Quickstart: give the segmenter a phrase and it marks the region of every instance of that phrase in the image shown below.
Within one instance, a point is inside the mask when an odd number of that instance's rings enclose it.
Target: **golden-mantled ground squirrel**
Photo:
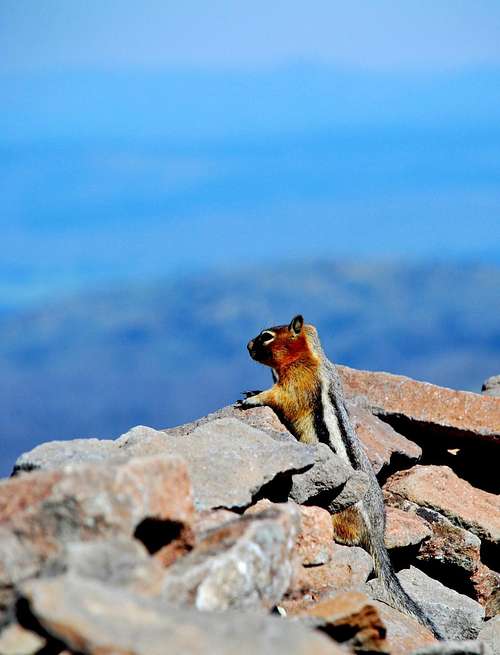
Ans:
[[[242,407],[268,406],[272,408],[286,427],[299,441],[309,444],[319,442],[326,442],[337,455],[348,461],[353,468],[366,472],[370,480],[369,488],[363,499],[351,507],[332,516],[335,538],[340,543],[363,546],[372,555],[377,573],[385,589],[389,601],[398,609],[416,618],[439,638],[443,638],[432,621],[403,589],[394,571],[384,542],[385,522],[385,511],[382,493],[373,469],[352,425],[346,408],[341,381],[333,363],[325,357],[315,326],[304,324],[303,317],[298,314],[289,324],[267,328],[249,342],[247,346],[252,359],[272,368],[274,384],[270,389],[259,392],[247,392],[244,400],[240,403]]]

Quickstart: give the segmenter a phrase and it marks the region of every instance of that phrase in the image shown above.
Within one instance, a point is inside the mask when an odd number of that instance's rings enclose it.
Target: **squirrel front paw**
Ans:
[[[256,390],[251,391],[245,391],[241,393],[245,397],[236,401],[236,406],[242,408],[247,408],[259,406],[261,404],[257,397],[262,391]]]

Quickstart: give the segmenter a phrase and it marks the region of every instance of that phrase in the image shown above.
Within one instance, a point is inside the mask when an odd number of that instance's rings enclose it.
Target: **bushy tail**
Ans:
[[[395,608],[413,617],[430,630],[437,639],[444,639],[445,637],[430,618],[428,617],[418,604],[406,593],[397,577],[393,567],[386,547],[382,544],[375,544],[373,541],[368,544],[370,552],[374,560],[375,570],[384,589],[389,603]]]

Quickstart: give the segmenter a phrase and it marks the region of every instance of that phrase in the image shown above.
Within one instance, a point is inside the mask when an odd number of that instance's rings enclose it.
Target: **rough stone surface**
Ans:
[[[385,544],[388,549],[400,548],[417,545],[430,536],[432,531],[428,523],[423,519],[415,515],[393,507],[386,507],[386,521]]]
[[[300,517],[297,508],[290,504],[276,505],[262,512],[245,516],[209,533],[205,539],[189,554],[175,563],[167,570],[163,584],[162,597],[174,605],[193,606],[201,610],[251,609],[270,608],[278,603],[290,585],[294,569],[293,554],[300,527]]]
[[[165,433],[142,427],[135,428],[118,439],[116,443],[118,447],[132,454],[158,452],[180,455],[187,460],[193,487],[195,505],[198,510],[217,508],[241,508],[249,505],[254,495],[266,484],[278,475],[295,473],[314,465],[314,450],[294,441],[279,442],[266,434],[233,418],[223,418],[203,423],[187,434]]]
[[[455,526],[448,520],[437,513],[427,511],[426,515],[432,527],[432,536],[421,545],[418,555],[418,560],[437,562],[450,566],[457,567],[469,573],[475,572],[480,563],[480,553],[481,541],[477,536],[467,530]],[[433,520],[436,514],[440,516],[438,520]]]
[[[477,640],[466,640],[462,641],[452,640],[446,640],[432,646],[431,646],[413,651],[410,655],[492,655],[491,651],[485,644],[480,642]]]
[[[430,616],[436,625],[448,639],[472,639],[476,638],[481,626],[484,616],[484,608],[478,603],[467,596],[460,594],[446,587],[439,582],[429,577],[415,567],[400,571],[397,575],[404,589],[422,608],[424,612]],[[368,583],[367,587],[371,589],[377,599],[384,600],[384,594],[377,580],[373,580]]]
[[[344,492],[344,503],[349,502],[353,505],[364,493],[368,484],[367,478],[362,489],[351,494],[352,498],[348,498],[344,490],[347,482],[356,472],[343,460],[332,452],[327,444],[320,443],[312,446],[315,462],[313,467],[302,473],[293,475],[292,480],[292,485],[289,492],[289,498],[300,504],[309,503],[313,504],[321,502],[321,507],[326,507],[335,499],[336,501],[340,492]]]
[[[197,513],[193,525],[193,529],[198,538],[202,539],[206,533],[217,528],[218,528],[227,523],[238,519],[240,515],[238,513],[223,509],[216,509],[214,510],[207,510]]]
[[[57,470],[35,472],[0,482],[0,594],[5,605],[4,615],[12,601],[12,587],[21,580],[37,575],[48,560],[59,555],[65,543],[115,537],[122,535],[131,537],[139,527],[149,520],[155,521],[157,533],[171,525],[181,526],[182,540],[189,539],[182,545],[189,546],[192,536],[188,528],[194,513],[191,489],[185,462],[177,457],[158,456],[138,458],[116,465],[101,464],[78,466],[67,466]],[[174,545],[175,539],[167,547]]]
[[[373,601],[387,630],[386,638],[388,645],[388,650],[391,655],[406,655],[415,648],[424,647],[436,643],[436,640],[430,631],[413,618],[404,614],[381,602]]]
[[[318,565],[327,563],[331,556],[331,546],[333,539],[333,527],[330,514],[325,510],[321,508],[312,506],[303,506],[299,508],[301,519],[301,527],[296,546],[296,551],[302,564],[306,566],[311,565]]]
[[[365,583],[373,569],[373,562],[371,557],[364,549],[357,547],[350,547],[332,543],[330,547],[331,551],[328,562],[322,566],[301,567],[298,571],[292,587],[286,599],[282,604],[293,612],[295,609],[308,606],[311,602],[330,597],[339,592],[356,589]]]
[[[486,622],[483,626],[478,636],[478,640],[489,647],[493,655],[500,655],[500,615],[497,615]]]
[[[497,398],[461,391],[457,391],[418,381],[402,376],[381,372],[360,371],[343,366],[337,366],[347,395],[354,397],[360,395],[365,397],[374,413],[392,420],[403,417],[410,420],[414,429],[420,427],[424,430],[432,429],[435,434],[455,434],[462,437],[482,439],[496,442],[500,441],[500,403]]]
[[[487,618],[500,614],[500,574],[490,569],[481,562],[471,577],[471,580],[475,590],[476,598],[485,608],[485,614]]]
[[[299,613],[298,616],[312,618],[312,624],[318,626],[336,639],[356,649],[372,652],[388,652],[388,645],[385,638],[386,634],[386,628],[374,603],[365,594],[357,592],[347,592],[337,595],[336,597],[311,606]]]
[[[158,560],[150,556],[144,546],[136,540],[124,537],[119,537],[114,539],[89,542],[73,542],[66,545],[62,555],[49,563],[47,573],[54,574],[69,573],[81,578],[94,579],[113,587],[125,588],[136,593],[154,596],[159,595],[161,591],[165,570]]]
[[[251,655],[258,653],[286,653],[290,655],[340,655],[344,652],[327,637],[279,618],[247,613],[228,612],[224,614],[201,612],[188,608],[174,608],[156,600],[134,595],[122,589],[108,588],[94,580],[83,580],[75,576],[67,575],[46,579],[29,581],[23,584],[23,592],[35,617],[49,634],[60,640],[70,649],[88,655],[101,655],[105,653],[136,655],[164,655],[168,653],[187,653],[193,655]]]
[[[416,444],[397,432],[389,425],[373,415],[371,411],[358,400],[357,402],[349,402],[347,406],[352,422],[376,473],[380,472],[382,468],[390,465],[391,460],[394,456],[401,462],[415,462],[419,460],[423,450]]]
[[[496,397],[500,396],[500,375],[495,375],[485,380],[482,386],[481,390],[482,394]]]
[[[16,623],[12,623],[0,632],[0,651],[1,655],[36,655],[46,643],[45,639],[33,632],[25,629]]]
[[[93,438],[77,439],[66,441],[53,441],[44,443],[21,455],[15,463],[13,473],[17,474],[24,471],[55,469],[60,468],[69,464],[96,463],[105,461],[117,453],[113,440],[101,440]]]
[[[393,494],[409,500],[421,506],[434,509],[447,517],[455,524],[469,530],[482,539],[496,543],[500,543],[500,497],[476,488],[458,477],[449,467],[432,465],[426,466],[417,465],[408,470],[399,472],[390,477],[383,487]]]

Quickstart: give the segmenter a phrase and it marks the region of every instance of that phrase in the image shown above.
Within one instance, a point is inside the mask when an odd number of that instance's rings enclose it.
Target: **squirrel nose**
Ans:
[[[250,351],[252,350],[254,345],[254,341],[252,340],[250,340],[247,345],[247,349]]]

